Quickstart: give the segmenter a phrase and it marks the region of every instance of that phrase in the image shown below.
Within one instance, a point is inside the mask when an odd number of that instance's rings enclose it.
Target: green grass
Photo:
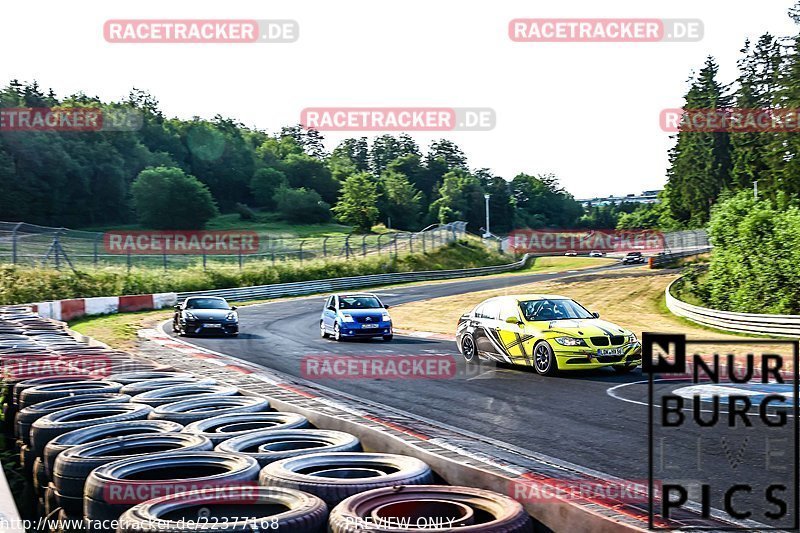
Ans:
[[[610,265],[618,262],[617,260],[606,258],[580,257],[553,256],[549,257],[538,257],[532,258],[524,268],[504,275],[513,275],[535,273],[544,273],[557,272],[569,270],[578,270]]]
[[[125,350],[130,350],[135,346],[138,330],[142,328],[153,327],[158,323],[171,317],[173,312],[169,309],[158,310],[86,317],[74,320],[69,323],[71,329],[105,343],[111,346]]]
[[[182,292],[323,279],[381,273],[466,268],[509,263],[509,257],[487,250],[482,244],[469,240],[450,244],[427,253],[409,253],[396,256],[383,255],[347,260],[341,259],[278,263],[274,265],[267,262],[247,264],[241,269],[232,265],[212,267],[207,270],[195,267],[164,271],[156,268],[132,268],[129,273],[124,267],[110,267],[73,272],[69,270],[0,265],[0,305],[15,304],[58,299],[167,292]]]

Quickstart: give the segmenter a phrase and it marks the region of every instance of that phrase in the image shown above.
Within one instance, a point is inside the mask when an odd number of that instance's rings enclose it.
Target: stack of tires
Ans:
[[[314,428],[303,415],[273,411],[266,399],[244,395],[237,388],[135,358],[126,353],[83,345],[52,324],[18,309],[0,308],[0,361],[11,371],[3,389],[6,444],[16,449],[30,481],[25,500],[33,504],[22,511],[26,518],[45,517],[45,528],[51,533],[172,531],[265,529],[285,532],[418,531],[512,532],[532,531],[531,521],[520,504],[508,497],[475,488],[444,486],[426,463],[413,457],[364,451],[358,438],[348,433]]]

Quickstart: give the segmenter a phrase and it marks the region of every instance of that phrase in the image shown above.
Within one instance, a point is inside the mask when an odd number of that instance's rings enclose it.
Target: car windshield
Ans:
[[[229,306],[225,300],[213,298],[195,298],[187,301],[186,308],[189,309],[229,309]]]
[[[353,296],[351,297],[339,297],[340,306],[339,304],[340,309],[371,309],[384,307],[376,297],[370,296]]]
[[[627,254],[630,257],[638,257],[642,255],[641,252],[631,252]]]
[[[575,301],[568,299],[540,299],[520,302],[520,307],[526,320],[529,321],[545,321],[575,319],[590,319],[595,317]]]

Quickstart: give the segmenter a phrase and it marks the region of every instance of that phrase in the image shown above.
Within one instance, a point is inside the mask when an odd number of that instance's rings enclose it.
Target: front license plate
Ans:
[[[378,328],[379,326],[379,324],[363,324],[362,327],[366,329],[373,328]]]
[[[596,353],[600,356],[605,356],[612,355],[610,356],[623,355],[624,353],[624,349],[622,348],[614,348],[610,349],[598,349]]]
[[[208,328],[221,328],[222,326],[221,324],[213,323],[206,323],[208,324],[203,324],[203,327]]]

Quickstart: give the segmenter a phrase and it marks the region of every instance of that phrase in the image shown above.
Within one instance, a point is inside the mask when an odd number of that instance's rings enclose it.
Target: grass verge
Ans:
[[[168,309],[159,310],[85,317],[71,321],[69,325],[71,329],[105,343],[114,348],[125,350],[130,350],[135,347],[137,336],[137,330],[145,328],[151,328],[172,316],[172,311]]]

